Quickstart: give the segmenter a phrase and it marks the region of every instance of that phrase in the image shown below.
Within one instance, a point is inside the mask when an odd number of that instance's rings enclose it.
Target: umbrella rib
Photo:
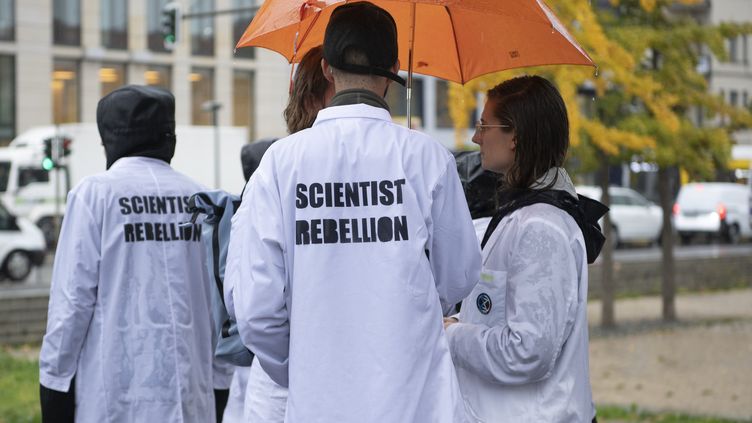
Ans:
[[[457,31],[456,33],[453,17],[448,7],[449,6],[444,6],[444,10],[445,9],[449,18],[452,31],[453,38],[455,45],[455,50],[457,58],[459,68],[460,72],[460,78],[463,86],[466,82],[464,77],[463,64],[460,57],[460,53],[457,38]]]

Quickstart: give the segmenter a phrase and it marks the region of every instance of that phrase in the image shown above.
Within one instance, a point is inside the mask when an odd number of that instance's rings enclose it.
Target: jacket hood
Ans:
[[[257,141],[253,143],[244,145],[241,151],[241,163],[245,180],[247,182],[259,166],[262,157],[270,146],[278,139],[275,138],[268,138]]]
[[[174,97],[169,91],[155,87],[128,85],[114,90],[99,101],[97,108],[97,124],[106,155],[108,170],[114,162],[123,157],[139,156],[160,159],[170,163],[175,151],[175,104]]]

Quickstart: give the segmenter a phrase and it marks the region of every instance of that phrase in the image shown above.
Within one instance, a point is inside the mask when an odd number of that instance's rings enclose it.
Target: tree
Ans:
[[[673,245],[671,218],[676,168],[680,167],[694,177],[710,177],[716,169],[723,168],[729,159],[731,128],[752,126],[752,114],[746,109],[733,107],[709,91],[705,76],[698,72],[698,65],[708,53],[725,60],[724,39],[752,32],[752,24],[724,24],[713,26],[700,25],[689,14],[702,0],[611,0],[606,3],[587,0],[548,0],[548,4],[598,65],[597,76],[588,68],[567,66],[534,68],[501,72],[476,79],[463,86],[451,85],[450,113],[457,125],[467,122],[469,111],[475,108],[475,95],[511,77],[526,73],[542,74],[554,80],[569,110],[572,151],[583,169],[603,161],[598,157],[618,162],[636,157],[659,165],[659,196],[664,215],[664,227],[661,238],[663,253],[663,316],[666,321],[676,320]],[[710,128],[695,125],[689,117],[699,111],[712,120],[716,116],[725,116]],[[579,93],[584,85],[593,88],[593,107],[581,107],[584,99]],[[613,298],[604,298],[604,324],[613,323]],[[610,271],[611,264],[604,263],[604,271]]]

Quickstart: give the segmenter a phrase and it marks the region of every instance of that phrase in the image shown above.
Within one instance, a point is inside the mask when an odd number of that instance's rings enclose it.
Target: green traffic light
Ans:
[[[54,162],[51,158],[47,157],[43,159],[42,163],[42,167],[45,171],[49,171],[53,169],[54,167]]]

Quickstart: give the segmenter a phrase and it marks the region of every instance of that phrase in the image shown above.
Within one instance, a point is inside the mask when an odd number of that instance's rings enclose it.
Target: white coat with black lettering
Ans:
[[[234,304],[241,336],[274,381],[289,388],[286,422],[391,422],[463,422],[465,413],[442,324],[442,314],[467,295],[477,281],[480,268],[479,248],[452,155],[437,142],[425,135],[393,123],[387,110],[362,104],[329,107],[320,111],[313,127],[280,140],[269,149],[249,183],[242,204],[234,218],[228,265],[239,265],[234,284]],[[349,200],[343,199],[339,186],[331,186],[331,206],[326,205],[326,191],[310,189],[312,184],[395,181],[403,183],[384,183],[393,190],[378,191],[380,199],[374,206],[372,192]],[[370,218],[386,218],[375,233],[370,229]],[[318,219],[334,219],[338,226],[317,226]]]
[[[188,196],[203,189],[200,185],[175,171],[162,160],[140,157],[127,157],[117,160],[107,172],[86,178],[70,192],[54,263],[47,328],[40,354],[40,383],[50,389],[66,392],[75,375],[76,422],[213,422],[215,418],[213,389],[228,389],[231,375],[228,371],[213,374],[212,326],[210,315],[209,289],[213,289],[204,266],[204,248],[196,234],[198,224],[187,229],[177,226],[191,219],[184,206]]]
[[[588,271],[585,244],[581,230],[572,217],[562,210],[550,204],[535,204],[519,209],[504,217],[491,235],[482,252],[483,267],[480,281],[468,298],[463,301],[458,323],[448,326],[447,333],[462,392],[474,421],[485,423],[590,422],[594,415],[589,374],[587,307]],[[546,187],[558,170],[559,175],[554,189],[565,190],[576,196],[573,185],[563,169],[552,169],[539,185]]]

